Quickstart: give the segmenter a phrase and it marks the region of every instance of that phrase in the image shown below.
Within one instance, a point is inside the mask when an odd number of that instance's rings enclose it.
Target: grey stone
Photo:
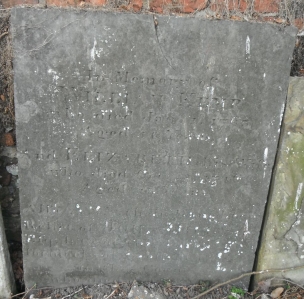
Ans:
[[[163,299],[166,297],[157,292],[149,290],[149,289],[143,286],[139,286],[136,284],[134,285],[133,285],[129,293],[128,294],[128,298],[131,299],[149,299],[153,298],[158,299]]]
[[[11,294],[15,292],[16,291],[15,287],[15,283],[12,269],[10,259],[5,233],[2,216],[2,213],[0,209],[0,298],[4,299],[8,299],[11,298]]]
[[[18,175],[18,165],[14,164],[6,166],[6,170],[13,175]]]
[[[9,158],[13,158],[17,157],[17,152],[16,147],[7,147],[3,148],[3,149],[1,153],[1,156],[4,156]]]
[[[13,130],[13,127],[8,127],[6,128],[5,129],[6,134],[7,133]]]
[[[25,276],[26,284],[61,286],[116,281],[159,281],[169,279],[176,283],[195,283],[199,280],[225,280],[252,269],[278,140],[281,117],[286,97],[291,57],[297,31],[293,28],[244,22],[212,21],[186,17],[158,16],[147,15],[115,14],[105,12],[51,9],[13,8],[11,24],[14,35],[14,74],[21,205]]]
[[[303,170],[304,164],[304,157],[303,153],[304,147],[304,112],[303,114],[304,100],[303,94],[304,86],[304,78],[299,78],[295,77],[290,80],[286,110],[283,122],[282,141],[280,147],[272,189],[269,200],[269,206],[265,221],[265,225],[262,238],[262,244],[258,258],[258,270],[275,268],[279,269],[295,267],[303,265],[304,259],[304,229],[303,220],[304,206],[303,202],[304,196],[303,188],[304,176]],[[256,280],[263,280],[269,277],[286,278],[294,281],[299,284],[304,284],[304,268],[282,273],[275,273],[259,275]]]

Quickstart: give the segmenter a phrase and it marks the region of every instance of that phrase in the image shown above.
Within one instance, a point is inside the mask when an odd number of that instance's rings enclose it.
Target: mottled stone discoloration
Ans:
[[[263,230],[262,241],[258,257],[258,265],[257,270],[287,268],[304,264],[304,202],[304,139],[303,135],[304,131],[304,78],[293,77],[290,80],[286,110],[283,123],[281,142],[275,171],[273,181],[266,217],[265,226]],[[304,284],[304,269],[296,271],[292,271],[282,274],[274,273],[258,276],[257,280],[270,276],[275,276],[289,278],[300,284]]]
[[[116,14],[94,11],[16,8],[12,10],[12,22],[14,34],[14,69],[19,169],[25,276],[26,284],[62,286],[138,279],[142,281],[170,279],[176,283],[196,283],[198,279],[223,281],[252,269],[278,141],[281,111],[286,98],[291,58],[296,32],[295,28],[243,22],[214,21],[170,16]],[[246,288],[248,279],[240,282]]]

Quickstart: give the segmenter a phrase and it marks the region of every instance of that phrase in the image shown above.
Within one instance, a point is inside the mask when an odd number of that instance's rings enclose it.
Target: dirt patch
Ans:
[[[293,54],[293,58],[291,68],[291,76],[297,76],[299,77],[304,76],[304,36],[299,36],[297,39],[295,47]]]
[[[10,28],[9,20],[10,20],[10,11],[1,10],[0,13],[0,71],[0,132],[6,132],[14,130],[15,125],[14,108],[13,76],[12,47],[11,35],[9,30]]]
[[[127,283],[101,284],[90,286],[73,287],[57,289],[47,288],[36,290],[32,289],[16,297],[24,299],[68,299],[66,298],[78,299],[145,299],[149,298],[154,299],[216,299],[256,299],[260,298],[265,299],[269,298],[294,299],[304,298],[304,288],[288,281],[282,281],[270,287],[272,280],[268,280],[261,283],[257,289],[252,292],[248,292],[240,288],[228,284],[216,289],[204,296],[200,296],[203,292],[207,290],[210,285],[208,281],[203,281],[195,285],[184,286],[171,284],[169,280],[162,283],[139,282]]]
[[[18,291],[24,290],[23,275],[22,249],[21,240],[21,226],[20,215],[19,196],[17,186],[17,175],[12,175],[7,171],[6,167],[17,163],[17,159],[15,154],[15,127],[13,77],[13,68],[12,43],[10,31],[10,10],[0,10],[0,171],[1,175],[0,196],[0,201],[3,217],[6,235],[8,243],[14,273]]]
[[[24,298],[38,298],[61,299],[65,298],[92,299],[127,299],[133,284],[134,283],[116,283],[107,285],[100,284],[91,286],[73,287],[57,289],[46,289],[30,291]],[[140,283],[139,281],[138,285],[143,286],[146,290],[155,293],[157,298],[180,299],[189,299],[199,295],[202,291],[206,289],[205,283],[202,285],[178,286],[171,285],[166,282],[162,284],[152,283]],[[230,295],[231,286],[228,286],[218,289],[206,296],[201,298],[208,298],[213,299],[224,298]],[[137,299],[144,299],[140,295]],[[253,298],[251,295],[246,298]]]

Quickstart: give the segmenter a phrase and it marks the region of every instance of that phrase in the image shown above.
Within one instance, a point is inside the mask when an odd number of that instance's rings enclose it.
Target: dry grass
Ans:
[[[115,283],[111,284],[101,284],[89,286],[83,285],[80,287],[72,287],[57,289],[47,288],[37,289],[31,288],[22,293],[12,296],[12,299],[69,299],[67,298],[76,299],[129,299],[128,295],[135,282],[131,283]],[[200,298],[203,299],[258,299],[267,298],[271,299],[272,292],[279,287],[283,287],[283,291],[277,299],[300,299],[304,298],[304,290],[302,286],[293,283],[287,280],[282,280],[281,282],[274,285],[261,288],[259,287],[252,292],[247,292],[237,287],[235,287],[229,284],[216,289]],[[150,282],[138,283],[138,285],[142,285],[145,289],[156,293],[159,297],[169,299],[192,299],[198,296],[204,290],[208,287],[208,282],[203,281],[195,285],[174,285],[167,281],[160,283],[152,283]],[[236,289],[241,291],[240,295],[236,295],[232,292]]]

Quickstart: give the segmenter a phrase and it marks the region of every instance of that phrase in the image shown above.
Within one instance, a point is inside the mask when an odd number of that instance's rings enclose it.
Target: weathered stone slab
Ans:
[[[282,269],[296,267],[300,266],[304,264],[304,235],[303,216],[304,208],[303,201],[304,195],[303,191],[304,175],[304,158],[303,154],[304,146],[304,114],[303,110],[304,104],[304,78],[299,78],[295,77],[290,79],[288,94],[288,99],[283,123],[282,138],[272,189],[269,200],[269,206],[266,217],[262,240],[262,245],[259,252],[258,265],[258,270],[271,269]],[[256,280],[265,279],[270,275],[274,277],[290,279],[300,284],[304,284],[304,268],[282,273],[262,274]]]
[[[199,279],[223,280],[252,269],[277,143],[289,76],[290,62],[296,33],[294,29],[267,25],[163,16],[116,14],[93,11],[45,10],[18,8],[13,10],[15,88],[20,187],[22,209],[25,280],[28,285],[71,285],[119,280],[160,280],[166,278],[178,283],[195,282]]]
[[[7,299],[11,298],[11,296],[16,290],[14,277],[11,264],[10,257],[7,244],[4,227],[3,223],[2,212],[0,209],[0,298]]]

